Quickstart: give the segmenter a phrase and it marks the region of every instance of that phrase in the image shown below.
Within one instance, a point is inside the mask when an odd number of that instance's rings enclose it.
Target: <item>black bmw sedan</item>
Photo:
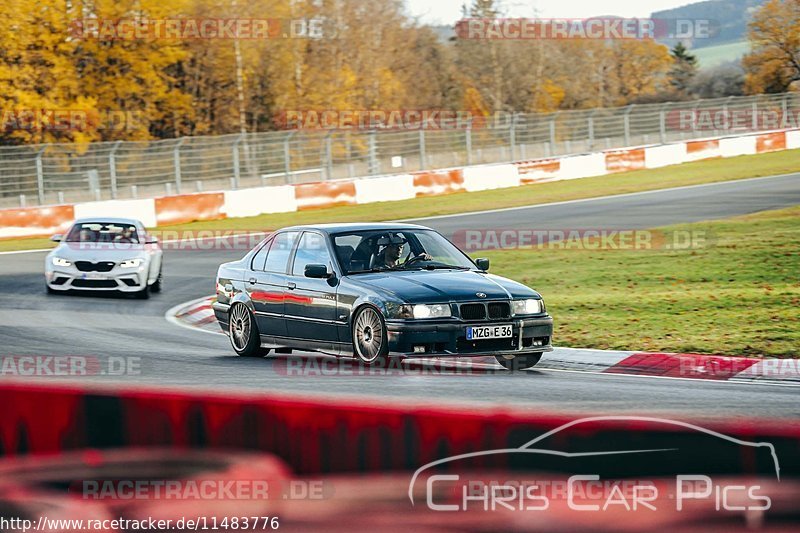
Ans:
[[[495,355],[499,363],[510,369],[531,367],[539,361],[544,351],[551,351],[553,320],[547,313],[541,295],[524,285],[489,273],[488,259],[471,259],[438,232],[416,224],[336,224],[288,227],[272,234],[240,260],[220,265],[217,277],[217,301],[212,305],[218,322],[230,338],[233,349],[241,356],[263,356],[273,349],[282,354],[295,350],[314,351],[354,358],[367,365],[385,363],[388,357],[437,357]]]

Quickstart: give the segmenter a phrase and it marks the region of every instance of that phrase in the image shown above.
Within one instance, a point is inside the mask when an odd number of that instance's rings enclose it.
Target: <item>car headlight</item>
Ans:
[[[68,267],[72,265],[71,261],[58,257],[53,257],[52,260],[53,265],[55,266]]]
[[[120,263],[120,267],[123,268],[134,268],[139,266],[142,262],[142,260],[138,258],[134,259],[132,259],[123,261]]]
[[[535,299],[527,299],[525,300],[516,300],[512,302],[512,307],[514,315],[527,314],[538,314],[544,312],[544,304],[543,300]]]
[[[387,304],[388,318],[410,319],[447,318],[452,316],[451,309],[449,304],[418,304],[414,305],[406,304]]]

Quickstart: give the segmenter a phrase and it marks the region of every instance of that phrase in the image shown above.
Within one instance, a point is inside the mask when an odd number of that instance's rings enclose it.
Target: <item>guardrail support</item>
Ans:
[[[232,148],[233,170],[234,175],[233,178],[233,186],[234,190],[238,189],[240,185],[240,167],[239,146],[240,142],[244,139],[244,134],[241,134],[234,142]],[[262,179],[262,186],[263,184],[263,177]]]
[[[333,169],[333,164],[332,160],[333,156],[332,151],[332,137],[333,131],[329,131],[325,137],[325,161],[323,166],[326,170],[325,169],[326,174],[325,179],[328,180],[332,179]]]
[[[181,137],[173,150],[173,155],[174,169],[175,179],[176,193],[181,194],[182,177],[181,173],[180,150],[181,146],[185,143],[186,137]],[[168,191],[171,187],[171,184],[166,184],[169,186]]]
[[[472,118],[470,117],[467,123],[467,127],[465,131],[466,155],[466,161],[467,165],[472,165]]]
[[[425,132],[422,126],[419,131],[419,142],[420,164],[421,170],[427,167],[426,157],[426,153]]]
[[[109,173],[110,177],[111,199],[117,199],[117,183],[116,160],[116,153],[122,142],[123,141],[118,141],[114,143],[114,144],[109,155]]]
[[[510,162],[516,160],[516,128],[518,116],[515,112],[512,116],[511,121],[509,134],[510,154],[511,155]]]
[[[46,147],[42,147],[37,153],[35,161],[37,177],[37,183],[38,201],[39,205],[44,205],[45,203],[44,181],[42,156],[44,151],[45,151]]]
[[[625,108],[623,119],[624,125],[624,141],[626,146],[630,146],[630,114],[635,104],[631,104]]]
[[[289,133],[284,140],[284,168],[285,184],[289,184],[291,177],[291,163],[290,142],[294,135],[296,134],[297,130],[296,130]]]
[[[368,133],[368,171],[369,175],[376,175],[378,172],[377,151],[376,138],[376,132],[373,130]]]

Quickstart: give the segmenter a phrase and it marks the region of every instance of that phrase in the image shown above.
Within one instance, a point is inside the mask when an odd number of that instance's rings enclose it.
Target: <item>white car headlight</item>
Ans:
[[[142,260],[138,258],[134,259],[132,259],[123,261],[120,263],[120,267],[123,268],[134,268],[140,266],[142,262]]]
[[[542,300],[534,299],[527,299],[525,300],[516,300],[512,302],[512,307],[514,315],[525,314],[538,314],[544,311],[544,304]]]
[[[418,304],[413,306],[412,312],[414,318],[418,319],[435,318],[445,318],[451,316],[451,307],[447,304],[436,304],[432,305]]]
[[[71,261],[67,260],[63,258],[53,256],[55,257],[52,258],[52,262],[54,266],[68,267],[72,265]]]

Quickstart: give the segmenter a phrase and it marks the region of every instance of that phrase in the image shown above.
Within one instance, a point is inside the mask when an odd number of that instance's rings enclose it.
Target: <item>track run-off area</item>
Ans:
[[[408,371],[364,372],[354,365],[342,365],[318,354],[273,355],[257,360],[235,357],[226,337],[177,326],[164,317],[179,304],[211,295],[218,264],[240,258],[245,251],[225,249],[165,250],[165,289],[144,302],[117,295],[80,294],[46,295],[43,272],[44,251],[0,253],[0,356],[75,357],[90,361],[88,376],[76,377],[4,375],[1,379],[60,382],[79,379],[81,383],[140,385],[198,388],[216,392],[236,391],[295,394],[303,397],[354,398],[369,405],[467,404],[480,409],[500,409],[504,406],[550,412],[670,414],[693,419],[749,419],[754,417],[791,418],[800,415],[796,384],[665,378],[606,373],[587,368],[578,371],[554,362],[569,359],[571,350],[560,350],[544,356],[541,365],[529,371],[512,373],[478,360],[415,362]],[[534,227],[639,229],[724,218],[800,204],[800,173],[531,206],[412,220],[434,228],[451,237],[461,230],[486,228],[525,229]]]

